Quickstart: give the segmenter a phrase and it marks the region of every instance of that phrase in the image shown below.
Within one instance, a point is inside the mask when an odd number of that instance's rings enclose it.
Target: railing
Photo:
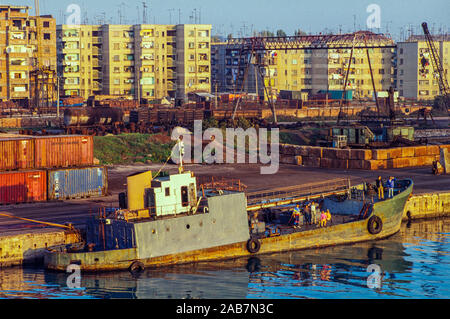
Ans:
[[[309,196],[332,192],[345,191],[349,189],[350,183],[350,179],[335,179],[327,181],[307,184],[291,186],[287,187],[279,188],[268,191],[264,191],[247,193],[247,201],[248,205],[251,205],[259,203],[265,203],[273,201],[291,198]]]
[[[202,190],[204,198],[204,190],[229,191],[233,191],[242,192],[246,190],[247,186],[240,181],[239,179],[235,179],[221,178],[210,176],[203,177],[197,177],[197,181],[198,189]]]

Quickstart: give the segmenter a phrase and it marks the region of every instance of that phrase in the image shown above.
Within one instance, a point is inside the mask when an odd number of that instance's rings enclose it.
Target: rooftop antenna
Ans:
[[[143,24],[147,24],[147,4],[144,2],[142,2],[143,6]]]
[[[178,24],[181,24],[181,9],[178,9]]]
[[[169,24],[172,24],[172,12],[176,9],[168,9],[169,15]]]

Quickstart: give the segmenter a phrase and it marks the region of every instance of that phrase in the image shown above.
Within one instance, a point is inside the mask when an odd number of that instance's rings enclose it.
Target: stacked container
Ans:
[[[72,135],[64,136],[50,136],[34,137],[10,134],[0,134],[0,205],[7,204],[27,203],[40,201],[103,196],[107,194],[107,167],[93,167],[94,156],[93,151],[93,137]]]
[[[93,136],[88,136],[69,135],[65,136],[51,136],[33,137],[35,148],[35,168],[48,168],[71,167],[79,167],[91,165],[93,164]]]
[[[15,172],[0,172],[0,204],[15,204],[22,203],[41,202],[47,200],[47,188],[46,171],[17,171]]]
[[[108,183],[107,180],[107,167],[91,167],[87,168],[77,168],[53,170],[48,170],[48,200],[60,200],[76,198],[98,197],[106,195]]]

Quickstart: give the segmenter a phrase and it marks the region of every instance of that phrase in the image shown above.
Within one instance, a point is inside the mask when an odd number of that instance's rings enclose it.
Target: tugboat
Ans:
[[[142,270],[146,267],[155,267],[204,261],[231,259],[245,256],[294,250],[316,248],[381,239],[392,235],[399,231],[404,208],[413,188],[413,181],[409,179],[396,181],[394,197],[381,200],[376,199],[368,200],[362,196],[355,196],[367,192],[367,185],[363,184],[351,187],[345,196],[332,196],[321,199],[320,207],[322,211],[332,211],[332,224],[325,227],[310,225],[295,227],[290,223],[291,211],[275,215],[266,209],[261,211],[257,217],[248,210],[246,194],[242,191],[225,190],[217,191],[198,189],[194,173],[180,169],[179,173],[168,176],[153,178],[150,171],[127,176],[127,192],[119,196],[121,208],[107,214],[105,212],[88,220],[86,224],[84,242],[77,244],[49,248],[44,258],[45,267],[50,270],[65,271],[70,264],[78,264],[81,271],[90,271],[129,270],[133,272]]]

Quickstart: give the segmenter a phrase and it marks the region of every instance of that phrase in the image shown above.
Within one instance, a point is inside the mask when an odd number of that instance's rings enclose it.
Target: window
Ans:
[[[188,194],[188,187],[186,186],[182,186],[181,189],[181,196],[182,206],[185,207],[189,205]]]
[[[50,40],[51,38],[51,34],[49,33],[44,33],[43,38],[45,40]]]
[[[113,47],[114,45],[114,50],[119,50],[120,48],[120,43],[114,43]]]
[[[165,189],[165,196],[170,196],[170,189],[171,188],[167,187]]]
[[[49,21],[44,21],[43,24],[44,29],[45,28],[49,28],[49,25],[50,27]]]
[[[118,62],[120,61],[120,59],[119,55],[114,55],[113,60],[113,61]]]

